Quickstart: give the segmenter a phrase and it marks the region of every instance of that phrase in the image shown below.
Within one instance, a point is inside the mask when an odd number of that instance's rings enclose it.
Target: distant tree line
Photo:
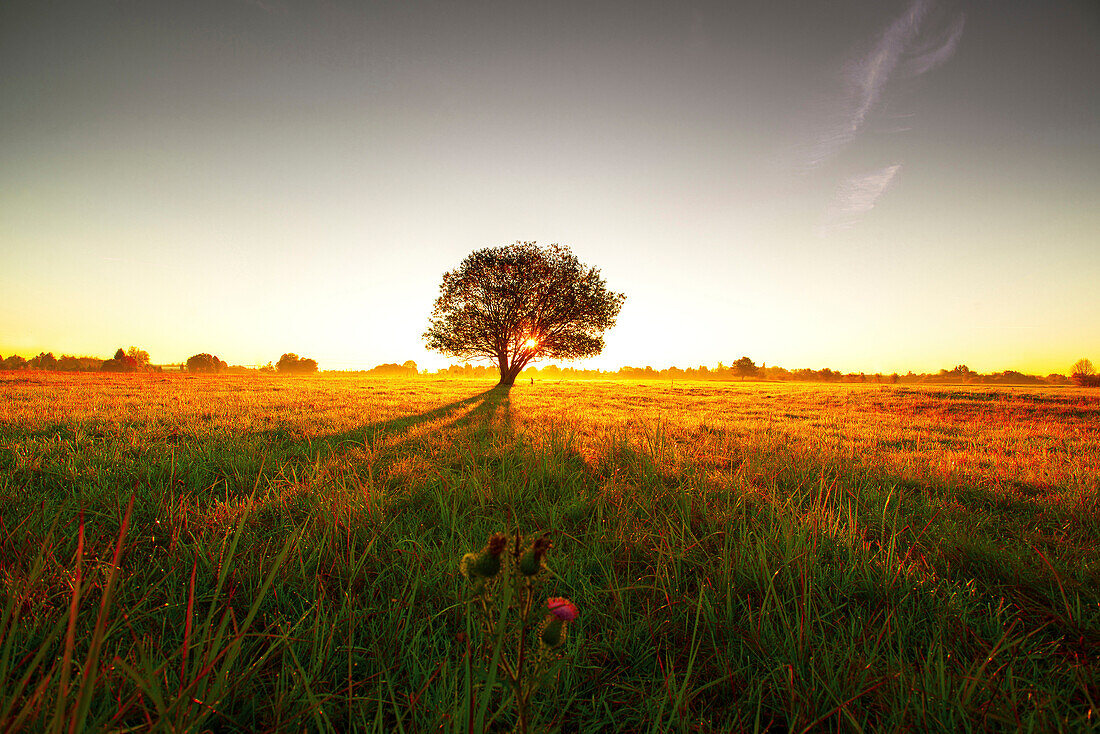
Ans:
[[[680,368],[675,366],[663,368],[625,366],[613,371],[564,367],[552,364],[539,368],[531,365],[520,374],[521,379],[585,379],[742,381],[749,380],[842,383],[905,384],[1052,385],[1099,385],[1100,377],[1086,359],[1075,364],[1069,377],[1061,374],[1030,375],[1010,370],[981,375],[962,364],[933,373],[846,373],[826,367],[817,369],[806,368],[788,369],[777,366],[758,365],[745,355],[728,365],[720,362],[715,369],[707,366]],[[440,377],[487,378],[495,375],[493,367],[467,364],[453,365],[437,370],[435,374]]]
[[[33,370],[79,372],[107,371],[112,372],[129,372],[160,371],[161,367],[150,365],[148,352],[132,346],[125,350],[119,348],[111,359],[103,359],[99,357],[63,355],[56,358],[52,352],[42,352],[29,360],[17,355],[11,355],[4,359],[0,359],[0,370]]]
[[[151,365],[148,351],[133,346],[126,349],[119,348],[110,360],[97,357],[63,355],[57,359],[52,352],[43,352],[30,359],[17,355],[11,355],[6,358],[0,357],[0,370],[28,370],[132,373],[136,372],[163,371],[165,368],[197,374],[215,374],[227,372],[244,373],[257,371],[246,367],[230,367],[225,361],[210,353],[201,353],[190,356],[184,363],[169,365]],[[265,372],[298,373],[316,373],[319,367],[315,360],[300,357],[292,353],[283,354],[276,366],[269,363],[258,371]]]
[[[522,379],[584,379],[741,381],[745,380],[893,384],[1055,385],[1074,385],[1086,387],[1100,387],[1100,376],[1090,360],[1082,359],[1073,364],[1068,374],[1030,375],[1010,370],[981,375],[962,363],[933,373],[846,373],[828,368],[803,368],[790,370],[777,366],[758,365],[746,355],[727,366],[720,361],[715,369],[705,366],[682,368],[674,366],[658,370],[650,366],[641,367],[625,366],[613,371],[564,367],[552,364],[541,367],[529,366],[519,374]],[[301,357],[294,353],[284,353],[278,361],[258,368],[231,366],[216,356],[208,353],[195,354],[180,365],[151,366],[148,352],[131,345],[127,350],[118,349],[111,359],[65,355],[56,358],[52,352],[42,352],[29,360],[14,354],[0,360],[0,370],[18,370],[135,372],[160,371],[166,367],[197,374],[248,373],[310,374],[318,372],[317,360]],[[380,364],[368,370],[341,371],[344,374],[400,378],[415,377],[421,374],[416,362],[409,360],[402,364],[392,363]],[[434,371],[435,377],[487,379],[496,375],[496,367],[480,364],[451,365]]]

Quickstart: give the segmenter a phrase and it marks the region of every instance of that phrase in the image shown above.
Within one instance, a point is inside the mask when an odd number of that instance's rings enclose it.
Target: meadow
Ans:
[[[495,391],[492,381],[269,376],[103,375],[0,372],[0,731],[506,731],[515,724],[504,689],[490,681],[470,622],[458,560],[497,530],[552,534],[545,590],[577,603],[559,676],[532,700],[535,731],[1100,731],[1100,395],[1080,388],[951,388],[783,383],[538,382]]]

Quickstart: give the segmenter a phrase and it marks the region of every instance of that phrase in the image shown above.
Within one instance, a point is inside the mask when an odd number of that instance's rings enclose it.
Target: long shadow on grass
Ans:
[[[468,414],[452,423],[466,422],[493,411],[500,402],[507,399],[507,388],[495,387],[461,400],[444,405],[423,413],[366,424],[343,432],[313,437],[300,441],[284,444],[278,447],[277,452],[292,457],[322,458],[356,446],[371,445],[390,435],[397,434],[419,425],[444,419],[467,407],[473,406]]]
[[[310,468],[357,449],[369,449],[386,440],[391,449],[408,442],[405,438],[394,444],[386,439],[425,424],[439,422],[433,433],[444,430],[454,422],[446,420],[452,416],[461,418],[462,411],[472,408],[475,417],[485,414],[506,396],[507,391],[493,388],[421,413],[367,423],[344,431],[313,436],[301,436],[277,429],[233,436],[222,440],[209,440],[186,445],[176,454],[170,475],[162,469],[163,476],[151,476],[145,480],[151,485],[178,485],[185,493],[222,484],[219,494],[234,495],[248,494],[263,481],[278,475],[298,475],[300,470],[308,475]]]

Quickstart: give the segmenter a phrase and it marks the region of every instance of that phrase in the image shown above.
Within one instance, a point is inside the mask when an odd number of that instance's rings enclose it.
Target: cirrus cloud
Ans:
[[[902,165],[899,163],[846,178],[840,184],[834,201],[827,210],[826,221],[822,228],[822,233],[826,234],[852,227],[865,214],[871,210],[893,182]]]
[[[940,12],[934,0],[912,0],[903,12],[885,27],[864,52],[854,56],[842,66],[840,92],[829,100],[811,143],[804,149],[801,165],[803,172],[811,172],[838,156],[858,137],[881,106],[893,80],[918,77],[947,62],[957,49],[965,22],[965,14]],[[901,167],[902,163],[893,163],[874,170],[846,177],[838,183],[834,199],[827,209],[821,232],[827,233],[850,228],[872,209],[891,184]]]

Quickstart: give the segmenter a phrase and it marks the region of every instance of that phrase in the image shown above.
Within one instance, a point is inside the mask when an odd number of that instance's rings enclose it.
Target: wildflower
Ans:
[[[566,598],[556,597],[552,597],[547,600],[547,606],[553,616],[560,620],[567,622],[574,621],[579,614],[578,610],[575,604]]]
[[[468,553],[464,555],[460,563],[460,570],[469,580],[483,579],[495,577],[499,573],[501,566],[501,555],[507,543],[507,536],[502,533],[494,533],[480,553]]]
[[[558,647],[564,642],[567,624],[575,620],[579,613],[577,607],[569,599],[554,597],[547,600],[547,607],[549,611],[540,628],[540,641],[544,649],[550,650]]]
[[[519,569],[524,576],[534,576],[541,570],[543,557],[551,545],[549,534],[544,533],[533,542],[531,546],[521,557],[519,561]]]

